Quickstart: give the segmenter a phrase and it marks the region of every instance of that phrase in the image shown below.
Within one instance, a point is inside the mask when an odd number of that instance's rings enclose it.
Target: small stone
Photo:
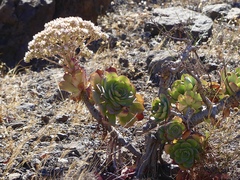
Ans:
[[[7,125],[10,126],[14,129],[19,128],[24,126],[26,124],[23,122],[13,122],[15,123],[11,123]]]
[[[33,111],[35,108],[35,104],[31,103],[25,103],[21,104],[22,105],[15,107],[19,110],[30,111]]]
[[[41,142],[46,142],[47,141],[48,142],[52,140],[52,137],[48,135],[43,135],[40,139]]]
[[[67,164],[68,162],[69,161],[65,158],[58,158],[58,162],[63,164]]]
[[[58,133],[57,136],[58,139],[61,140],[65,139],[69,136],[66,134],[62,133]]]
[[[67,115],[58,115],[56,118],[56,122],[61,123],[65,123],[69,118],[69,116]]]
[[[144,47],[140,47],[139,50],[141,52],[146,52],[146,49]]]
[[[50,119],[48,116],[41,116],[41,120],[45,123],[43,124],[48,124]]]
[[[21,175],[20,173],[13,173],[8,175],[8,180],[15,180],[20,179]]]
[[[127,59],[121,58],[119,59],[119,63],[120,63],[122,67],[129,67],[129,61]]]
[[[127,37],[127,35],[125,34],[123,34],[119,37],[123,40],[125,40]]]

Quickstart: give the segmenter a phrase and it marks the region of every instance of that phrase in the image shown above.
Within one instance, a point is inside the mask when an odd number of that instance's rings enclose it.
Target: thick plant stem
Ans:
[[[217,105],[213,106],[212,110],[206,109],[198,113],[193,115],[191,119],[190,125],[190,129],[191,128],[204,121],[204,119],[209,117],[210,114],[210,117],[214,117],[218,114],[225,108],[229,108],[235,104],[238,104],[239,106],[240,100],[240,89],[236,94],[229,97],[220,101]]]
[[[134,155],[139,159],[142,155],[133,145],[126,141],[116,129],[109,124],[103,122],[106,121],[106,120],[90,101],[86,92],[84,90],[81,94],[81,98],[84,103],[93,117],[97,120],[99,124],[103,125],[103,128],[107,129],[111,136],[117,139],[117,141],[120,145],[125,147],[126,148]]]
[[[155,135],[151,134],[148,134],[146,137],[146,151],[140,160],[137,167],[136,174],[137,178],[144,178],[142,177],[146,176],[146,171],[151,172],[152,174],[152,176],[156,177],[157,175],[157,160],[158,162],[157,153],[157,148],[159,147],[160,143],[157,139]]]
[[[197,113],[192,116],[189,123],[189,127],[192,128],[197,125],[204,121],[204,119],[210,117],[214,117],[218,114],[225,108],[229,108],[235,104],[238,103],[239,105],[240,101],[240,91],[238,91],[235,93],[236,94],[222,100],[217,104],[213,106],[210,110],[207,108]],[[154,121],[150,121],[144,126],[143,127],[142,132],[144,133],[148,132],[153,129],[157,127],[157,123]],[[181,114],[177,113],[173,113],[171,112],[173,111],[169,112],[180,117]]]

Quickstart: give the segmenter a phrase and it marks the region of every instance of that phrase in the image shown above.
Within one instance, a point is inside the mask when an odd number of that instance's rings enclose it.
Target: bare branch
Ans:
[[[210,114],[210,117],[215,117],[221,111],[225,108],[229,108],[233,105],[240,102],[240,89],[236,94],[222,100],[216,105],[215,104],[210,112],[208,108],[198,113],[193,115],[191,119],[191,122],[190,127],[193,127],[200,123],[204,121],[204,119],[209,117]]]
[[[104,122],[105,121],[103,117],[100,113],[89,100],[88,96],[87,96],[86,92],[82,92],[81,97],[83,101],[87,107],[89,111],[92,115],[98,122],[100,124],[104,126],[110,134],[113,137],[117,139],[118,143],[126,148],[134,155],[138,158],[140,158],[142,155],[134,146],[124,139],[120,133],[113,127],[109,124]]]

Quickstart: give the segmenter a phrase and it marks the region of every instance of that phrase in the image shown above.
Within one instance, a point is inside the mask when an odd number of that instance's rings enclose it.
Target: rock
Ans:
[[[62,164],[67,164],[68,163],[68,159],[64,158],[58,158],[58,162]]]
[[[203,13],[205,14],[212,19],[213,19],[213,20],[221,17],[227,15],[227,14],[231,8],[231,5],[224,3],[220,4],[208,5],[204,7],[203,8]]]
[[[56,122],[61,123],[65,123],[69,118],[69,116],[67,115],[58,115],[56,118]]]
[[[31,103],[25,103],[21,104],[22,105],[15,107],[19,110],[30,111],[33,111],[35,108],[35,104]]]
[[[6,126],[10,126],[14,129],[22,127],[27,123],[24,122],[13,122],[15,123],[11,123]]]
[[[12,67],[23,58],[24,55],[27,50],[27,46],[28,42],[32,39],[32,36],[43,29],[45,23],[53,19],[55,7],[55,1],[51,0],[35,1],[20,0],[20,1],[7,0],[3,0],[0,6],[0,53],[1,51],[0,59],[4,62],[9,66]]]
[[[60,141],[64,139],[68,138],[68,135],[63,133],[57,133],[57,140],[61,140]]]
[[[75,1],[57,0],[56,3],[56,9],[54,14],[54,18],[61,17],[75,16],[79,16],[86,20],[89,20],[95,23],[97,22],[97,17],[104,14],[108,8],[112,0],[96,0],[98,1],[92,0],[87,0]]]
[[[20,179],[21,175],[20,173],[13,173],[8,175],[8,180],[15,180]]]
[[[61,179],[58,177],[61,177],[63,175],[64,169],[59,167],[55,167],[57,168],[43,168],[38,171],[40,172],[38,172],[40,177],[45,177],[42,179],[51,179],[53,177],[57,179]]]
[[[129,67],[129,60],[128,59],[121,58],[120,57],[119,62],[122,67]]]
[[[48,116],[44,115],[45,116],[41,116],[41,119],[44,124],[48,124],[50,119]]]
[[[159,51],[154,51],[149,55],[147,65],[148,63],[148,73],[151,75],[158,73],[161,69],[161,65],[166,61],[176,61],[178,57],[178,54],[175,52],[170,50],[168,51],[161,50]]]
[[[159,74],[163,73],[166,65],[167,67],[170,62],[170,64],[178,59],[178,55],[176,52],[172,51],[165,51],[161,50],[159,51],[153,51],[149,56],[147,59],[148,68],[148,72],[150,77],[150,80],[154,83],[158,84],[160,80],[159,78]]]
[[[227,14],[227,16],[225,17],[227,20],[231,20],[238,19],[240,18],[240,8],[232,8]]]
[[[205,70],[206,68],[207,73],[211,73],[213,71],[217,70],[219,66],[217,65],[219,64],[213,63],[209,63],[205,65]]]
[[[97,0],[99,1],[91,0],[72,1],[58,0],[17,0],[2,0],[0,3],[0,60],[4,62],[10,67],[13,67],[23,58],[25,53],[27,50],[28,42],[32,39],[33,35],[40,31],[44,29],[44,24],[56,18],[60,17],[75,16],[79,16],[86,20],[90,20],[96,23],[98,15],[104,14],[104,13],[110,4],[111,0]],[[25,65],[23,62],[20,64]]]
[[[41,142],[48,142],[52,140],[53,139],[52,136],[48,135],[43,135],[40,139]]]
[[[158,8],[154,9],[149,21],[145,23],[145,29],[144,27],[145,32],[151,32],[151,35],[154,36],[166,31],[174,30],[174,34],[173,36],[180,38],[186,37],[186,34],[190,32],[192,37],[196,40],[200,39],[205,42],[212,33],[211,31],[213,26],[213,21],[208,17],[200,13],[180,7],[171,7],[169,8],[164,8],[166,9]],[[173,28],[176,27],[175,29]]]

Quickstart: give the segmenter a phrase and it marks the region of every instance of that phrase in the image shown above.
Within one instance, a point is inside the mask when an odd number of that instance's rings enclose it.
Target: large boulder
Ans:
[[[184,9],[183,7],[171,7],[169,8],[164,8],[166,9],[158,8],[154,9],[152,15],[149,19],[151,19],[147,22],[146,23],[145,28],[145,32],[150,32],[152,36],[168,31],[168,32],[171,31],[175,37],[180,38],[185,38],[187,34],[191,34],[191,37],[196,40],[206,41],[211,34],[212,33],[213,21],[208,17],[202,14],[188,9]],[[172,36],[172,33],[168,35]]]
[[[111,0],[74,0],[70,1],[60,0],[2,0],[0,3],[0,61],[4,62],[10,67],[14,67],[22,58],[23,60],[24,55],[27,50],[27,45],[30,40],[32,40],[33,35],[42,30],[43,30],[45,23],[59,17],[79,16],[86,20],[90,20],[96,23],[98,15],[100,15],[104,13],[110,4]]]

